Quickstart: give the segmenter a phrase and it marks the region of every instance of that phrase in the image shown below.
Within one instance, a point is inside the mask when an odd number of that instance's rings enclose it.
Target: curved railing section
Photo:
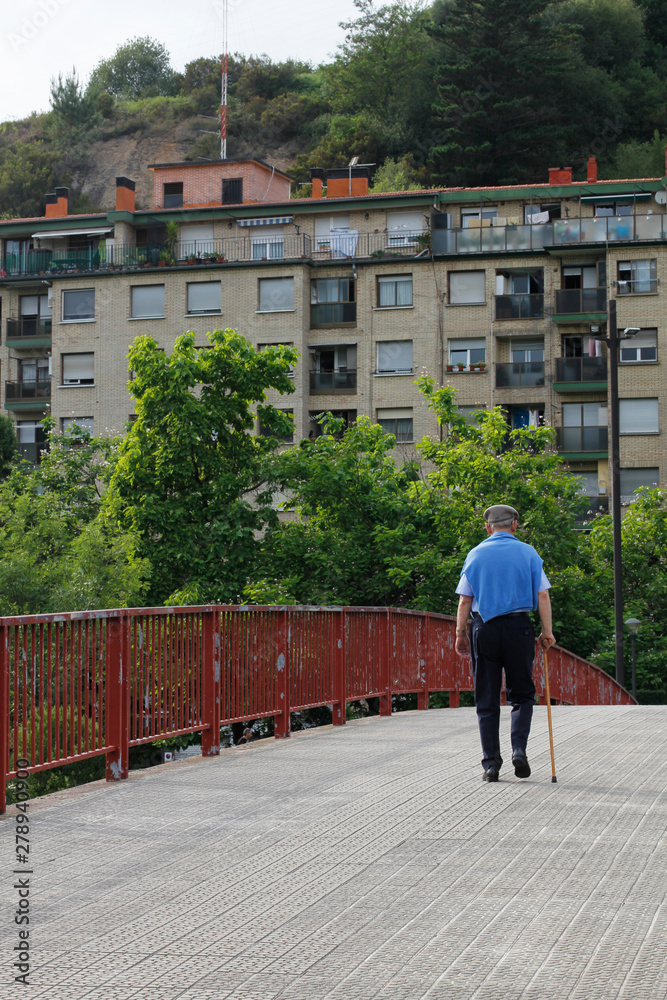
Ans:
[[[276,737],[289,736],[291,712],[329,704],[335,726],[345,724],[345,703],[363,698],[378,698],[380,715],[391,714],[393,694],[416,693],[418,709],[427,709],[430,692],[449,692],[449,707],[458,707],[461,691],[473,691],[470,661],[455,654],[455,619],[449,616],[400,609],[357,607],[208,606],[101,611],[0,618],[0,812],[4,812],[6,781],[21,773],[47,769],[105,754],[108,780],[127,778],[129,747],[187,733],[202,732],[202,754],[218,754],[221,725],[273,716]],[[551,701],[569,704],[632,704],[632,698],[609,674],[557,646],[548,653]],[[544,699],[543,659],[538,654],[534,672],[538,698]]]

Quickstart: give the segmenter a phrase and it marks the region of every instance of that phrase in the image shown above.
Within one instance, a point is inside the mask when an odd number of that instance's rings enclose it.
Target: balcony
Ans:
[[[540,318],[544,316],[544,293],[504,294],[495,296],[495,320],[514,320]]]
[[[356,325],[356,302],[333,302],[325,303],[311,304],[310,311],[310,328],[346,326]]]
[[[543,361],[539,362],[521,362],[503,363],[495,365],[497,388],[515,388],[545,386],[545,366]]]
[[[34,409],[43,410],[51,398],[51,379],[35,381],[5,381],[5,408],[12,410],[25,410]]]
[[[561,323],[602,322],[606,321],[607,305],[607,293],[605,288],[592,288],[588,289],[565,289],[556,291],[556,308],[554,316],[554,320]]]
[[[561,427],[556,429],[557,441],[557,447],[560,452],[572,455],[585,455],[589,457],[607,457],[608,451],[608,427],[590,426],[592,427]]]
[[[9,346],[21,347],[50,346],[52,333],[52,318],[40,318],[36,317],[7,318],[6,341]]]
[[[558,392],[579,391],[597,391],[606,390],[607,384],[607,362],[605,358],[590,357],[564,358],[556,359],[556,377],[553,388]]]
[[[487,252],[495,253],[508,252],[522,252],[543,249],[553,242],[553,223],[541,224],[493,226],[488,227],[442,230],[434,230],[432,234],[432,245],[434,254],[461,254]]]
[[[346,370],[344,371],[330,371],[310,372],[310,395],[327,394],[356,394],[357,388],[357,370]]]

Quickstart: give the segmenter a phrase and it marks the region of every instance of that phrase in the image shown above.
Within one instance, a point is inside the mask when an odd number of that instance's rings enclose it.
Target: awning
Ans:
[[[81,235],[87,235],[92,236],[101,235],[113,232],[113,227],[106,227],[108,228],[77,230],[62,230],[47,232],[37,232],[32,234],[32,238],[57,238]]]
[[[238,227],[250,227],[270,225],[279,225],[288,224],[293,221],[293,216],[287,216],[283,217],[256,218],[248,219],[241,219],[237,220]]]
[[[638,192],[634,196],[633,194],[613,195],[587,195],[581,197],[581,201],[585,203],[616,203],[629,204],[636,200],[649,199],[653,196],[651,192]]]

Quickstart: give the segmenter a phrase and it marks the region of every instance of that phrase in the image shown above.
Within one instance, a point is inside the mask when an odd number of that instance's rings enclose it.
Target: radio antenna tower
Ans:
[[[221,148],[221,160],[226,160],[227,156],[227,107],[228,75],[228,0],[223,0],[223,43],[222,66],[222,88],[221,109],[220,126]]]

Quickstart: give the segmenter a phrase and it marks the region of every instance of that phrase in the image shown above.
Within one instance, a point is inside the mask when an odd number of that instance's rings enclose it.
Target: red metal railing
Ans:
[[[417,693],[419,709],[427,709],[429,692],[448,691],[450,707],[458,706],[460,692],[473,690],[469,661],[454,654],[455,620],[449,616],[383,608],[237,607],[232,606],[101,611],[0,619],[0,813],[5,811],[6,780],[16,777],[16,770],[34,772],[105,754],[108,780],[127,778],[129,747],[186,733],[202,732],[202,754],[218,754],[221,724],[274,716],[276,737],[289,736],[291,711],[331,704],[334,724],[344,724],[346,701],[378,696],[381,715],[391,714],[393,693]],[[551,696],[557,702],[573,704],[631,704],[633,698],[604,671],[556,646],[549,654]],[[534,673],[538,697],[545,698],[542,653],[536,656]]]

